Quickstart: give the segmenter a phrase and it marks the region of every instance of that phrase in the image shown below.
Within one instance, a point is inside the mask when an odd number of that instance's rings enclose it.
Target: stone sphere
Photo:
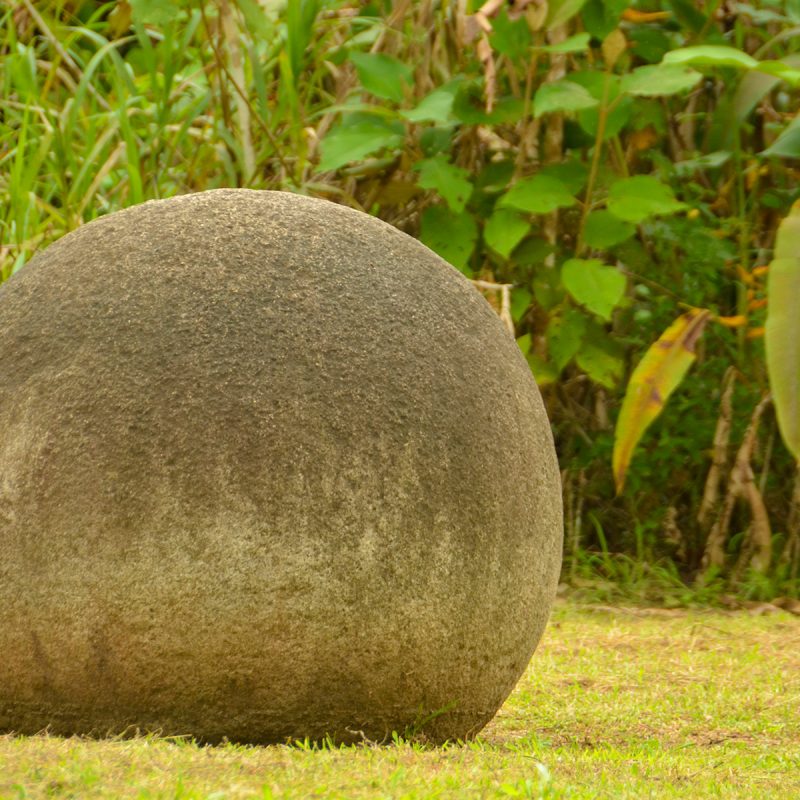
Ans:
[[[383,741],[394,731],[422,733],[433,741],[471,737],[492,718],[529,662],[550,613],[562,557],[561,491],[553,440],[538,389],[522,354],[490,306],[468,280],[417,241],[374,218],[332,203],[276,191],[218,190],[142,204],[89,223],[51,245],[0,289],[0,731],[96,735],[152,731],[204,741],[279,742],[292,738]]]

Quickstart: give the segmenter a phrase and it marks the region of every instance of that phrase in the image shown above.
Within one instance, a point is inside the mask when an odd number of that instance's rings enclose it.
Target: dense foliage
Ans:
[[[796,593],[800,544],[800,490],[793,458],[782,444],[769,403],[763,341],[766,273],[778,224],[798,196],[800,54],[800,1],[752,3],[690,0],[566,0],[469,3],[234,0],[133,0],[116,3],[23,0],[3,7],[0,81],[0,268],[5,279],[43,246],[86,220],[143,200],[223,186],[287,189],[329,198],[378,215],[423,240],[476,282],[507,320],[545,393],[563,469],[567,531],[565,578],[578,585],[589,577],[656,586],[680,596],[684,580],[698,581],[704,592],[730,584],[753,594]],[[612,476],[613,430],[632,370],[681,313],[703,309],[704,338],[691,337],[696,362],[632,453],[623,485]]]

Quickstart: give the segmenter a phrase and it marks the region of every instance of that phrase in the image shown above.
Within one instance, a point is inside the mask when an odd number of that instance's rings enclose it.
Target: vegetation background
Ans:
[[[795,459],[782,444],[769,398],[763,343],[766,276],[778,225],[799,195],[800,0],[744,3],[721,0],[489,0],[486,4],[424,0],[358,3],[341,0],[130,0],[126,2],[0,0],[0,275],[4,281],[53,239],[100,215],[153,198],[228,186],[296,191],[327,198],[379,216],[426,243],[477,283],[511,328],[544,392],[562,465],[567,529],[564,582],[597,599],[673,603],[779,598],[787,608],[797,603],[800,560],[800,486]],[[635,367],[667,328],[678,338],[682,367],[659,377],[658,419],[633,449],[646,424],[616,424]],[[616,429],[631,458],[612,461]]]

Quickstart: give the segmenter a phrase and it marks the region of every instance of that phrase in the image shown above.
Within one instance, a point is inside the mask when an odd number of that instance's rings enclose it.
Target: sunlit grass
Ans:
[[[560,605],[526,675],[499,714],[475,742],[436,749],[412,742],[348,748],[197,746],[189,742],[145,738],[129,741],[87,741],[40,737],[0,739],[0,797],[173,798],[456,798],[489,797],[654,798],[798,798],[800,787],[800,620],[785,613],[757,617],[746,613],[622,610],[613,612]]]

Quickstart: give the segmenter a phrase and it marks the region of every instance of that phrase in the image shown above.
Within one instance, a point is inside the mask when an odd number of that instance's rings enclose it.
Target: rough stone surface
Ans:
[[[491,718],[526,667],[546,622],[556,587],[562,541],[559,478],[549,424],[528,366],[489,305],[460,274],[416,241],[374,218],[333,204],[284,193],[221,190],[148,203],[102,218],[58,240],[0,289],[0,731],[104,734],[138,730],[264,743],[305,736],[376,740],[415,725],[435,740],[473,735]]]

